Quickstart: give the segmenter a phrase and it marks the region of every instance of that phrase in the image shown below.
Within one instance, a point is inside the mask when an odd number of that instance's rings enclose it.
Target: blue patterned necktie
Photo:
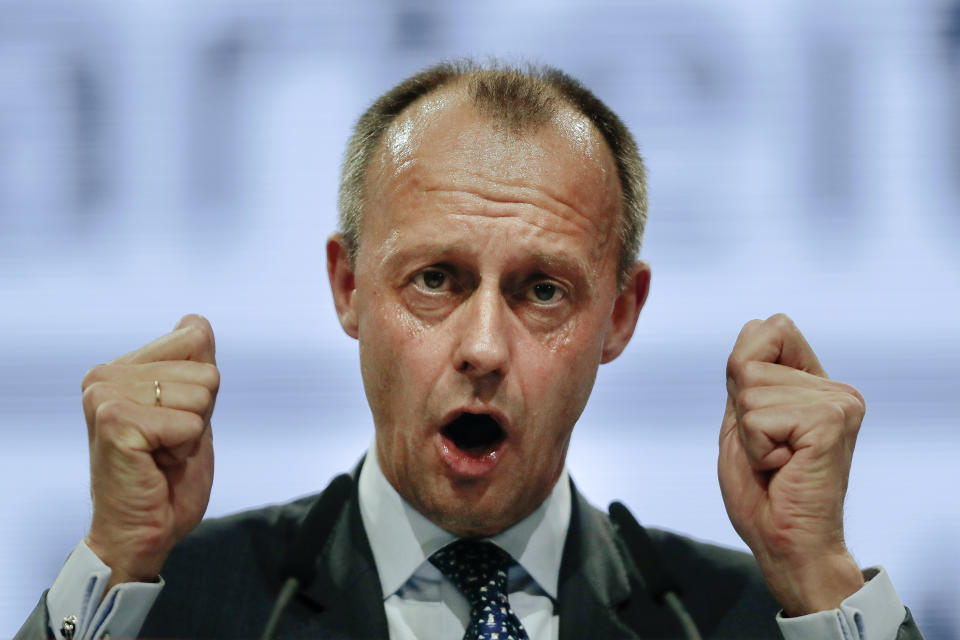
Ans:
[[[462,640],[530,640],[522,624],[510,607],[507,594],[507,571],[515,562],[507,553],[492,543],[467,540],[458,540],[433,554],[429,560],[466,596],[471,605],[471,619]]]

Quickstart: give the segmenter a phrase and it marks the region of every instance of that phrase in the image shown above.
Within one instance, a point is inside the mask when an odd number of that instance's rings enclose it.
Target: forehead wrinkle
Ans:
[[[467,242],[450,242],[438,244],[430,241],[417,242],[403,247],[398,247],[399,233],[395,231],[393,237],[394,242],[385,247],[384,256],[380,264],[388,267],[405,262],[413,257],[425,263],[430,263],[448,256],[470,252],[475,252],[476,246]]]
[[[562,169],[548,163],[546,174],[527,172],[528,163],[489,164],[491,149],[477,146],[480,139],[464,130],[453,133],[455,143],[444,145],[424,156],[421,146],[427,134],[433,135],[440,123],[436,120],[457,102],[454,91],[442,93],[410,106],[391,126],[380,145],[367,177],[367,196],[380,199],[390,192],[421,197],[430,192],[457,194],[486,202],[482,207],[465,206],[466,213],[491,217],[516,218],[547,233],[573,235],[571,227],[589,236],[593,258],[602,261],[607,248],[616,236],[621,195],[618,178],[611,181],[607,165],[612,161],[599,133],[567,109],[562,109],[551,122],[520,134],[503,130],[487,117],[480,117],[479,127],[493,128],[506,159],[513,156],[519,145],[523,155],[541,160],[551,155],[564,166],[574,163],[583,170],[575,172],[573,181],[560,182],[553,173]],[[445,173],[450,188],[439,187],[430,168],[438,159],[437,152],[449,154],[446,159],[438,157],[445,164],[459,164],[455,173]],[[525,214],[528,207],[550,214],[570,225],[567,229],[558,229],[542,216]],[[541,138],[552,134],[564,141],[558,144]],[[598,170],[600,175],[585,183],[583,176]],[[478,113],[467,103],[474,117]]]
[[[471,210],[470,214],[483,215],[490,217],[522,217],[518,211],[511,211],[509,207],[500,208],[494,205],[511,205],[537,211],[545,211],[561,219],[598,240],[601,246],[606,244],[608,233],[595,217],[584,213],[574,204],[563,199],[556,192],[536,187],[525,186],[521,184],[510,185],[505,190],[502,182],[486,180],[487,183],[493,185],[492,189],[478,189],[473,182],[470,190],[440,187],[423,187],[423,193],[448,194],[452,196],[462,196],[469,199],[481,201],[481,206],[476,210]],[[540,225],[534,220],[525,219],[529,224],[547,230],[546,223]]]

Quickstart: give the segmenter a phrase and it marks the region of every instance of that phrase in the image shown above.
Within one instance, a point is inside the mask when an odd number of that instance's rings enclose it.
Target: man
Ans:
[[[579,84],[557,71],[484,70],[464,64],[434,66],[391,89],[361,117],[347,152],[340,196],[341,230],[327,242],[328,271],[338,318],[347,334],[358,340],[363,381],[375,425],[375,444],[355,474],[357,489],[329,518],[331,531],[314,560],[318,574],[289,607],[278,631],[284,637],[496,638],[679,637],[677,622],[651,598],[652,582],[635,567],[636,552],[573,488],[563,467],[571,431],[586,403],[599,365],[617,357],[630,340],[649,287],[650,269],[635,259],[646,214],[643,167],[634,141],[619,119]],[[212,481],[211,414],[219,382],[211,326],[199,316],[186,316],[172,333],[86,374],[83,400],[90,433],[93,509],[90,532],[25,626],[21,635],[91,636],[137,634],[151,636],[248,636],[258,633],[281,583],[280,567],[313,499],[201,524]],[[857,390],[829,379],[800,333],[784,315],[745,325],[727,364],[728,403],[721,425],[719,475],[729,516],[757,559],[657,531],[654,540],[685,596],[691,614],[706,637],[778,637],[778,628],[791,637],[915,638],[920,636],[882,571],[861,572],[843,544],[842,506],[854,443],[865,409]]]

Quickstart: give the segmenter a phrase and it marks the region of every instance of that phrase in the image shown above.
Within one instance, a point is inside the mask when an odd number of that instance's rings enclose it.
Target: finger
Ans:
[[[751,466],[758,470],[768,470],[778,468],[789,460],[791,454],[807,448],[814,454],[821,454],[842,444],[849,445],[851,452],[859,426],[862,413],[858,417],[856,409],[845,405],[850,396],[837,396],[812,404],[777,405],[743,412],[738,421],[739,435]]]
[[[758,409],[743,413],[737,420],[738,434],[748,463],[755,471],[770,471],[778,469],[785,465],[793,455],[794,449],[788,444],[797,425],[791,412],[785,412],[782,407]]]
[[[832,408],[836,422],[850,428],[858,429],[866,410],[863,398],[854,388],[852,394],[842,390],[830,390],[810,389],[787,386],[773,386],[769,387],[750,387],[740,392],[733,404],[738,420],[748,413],[760,409],[797,406],[804,407],[815,407],[821,405],[826,405]],[[804,424],[814,424],[810,419]]]
[[[208,388],[197,385],[154,381],[153,383],[141,384],[136,387],[137,395],[136,401],[145,406],[156,406],[193,412],[205,417],[212,407],[215,398]]]
[[[822,400],[823,392],[814,390],[785,386],[771,386],[769,387],[753,387],[742,390],[735,399],[735,407],[738,419],[742,420],[743,416],[752,411],[774,407],[791,407],[795,405],[812,405]]]
[[[214,399],[213,393],[206,387],[198,385],[169,382],[152,381],[131,383],[120,386],[113,386],[106,383],[95,383],[85,388],[83,401],[86,408],[93,408],[105,401],[116,399],[121,397],[146,407],[157,406],[196,413],[204,417],[211,411]]]
[[[174,382],[202,386],[214,393],[219,389],[220,379],[219,371],[214,364],[186,361],[165,361],[132,365],[118,364],[98,365],[87,372],[81,385],[84,389],[95,383],[107,383],[120,386],[158,380],[162,383]]]
[[[136,364],[161,361],[188,360],[215,364],[215,341],[212,327],[202,316],[186,316],[179,322],[175,330],[129,353],[114,359],[110,364]]]
[[[831,391],[842,389],[856,390],[851,386],[781,364],[777,364],[755,360],[738,363],[730,372],[730,378],[734,383],[736,389],[765,386],[790,386]]]
[[[205,421],[195,413],[162,407],[146,407],[125,399],[107,401],[98,406],[96,413],[96,438],[105,440],[118,448],[153,453],[159,449],[176,450],[186,445],[191,444],[203,434],[206,428]]]
[[[161,447],[153,452],[153,457],[155,462],[160,468],[167,469],[184,464],[189,458],[193,456],[199,451],[203,438],[209,434],[212,427],[208,422],[201,435],[194,439],[175,447]]]
[[[756,361],[780,364],[818,376],[828,377],[813,350],[790,318],[783,314],[777,314],[764,321],[754,320],[746,324],[741,331],[728,360],[728,377],[747,362]]]
[[[210,322],[203,316],[199,314],[186,314],[179,320],[175,326],[175,331],[187,327],[195,327],[209,337],[209,342],[204,344],[206,350],[202,353],[196,359],[200,361],[216,364],[215,355],[216,348],[215,341],[215,336]]]

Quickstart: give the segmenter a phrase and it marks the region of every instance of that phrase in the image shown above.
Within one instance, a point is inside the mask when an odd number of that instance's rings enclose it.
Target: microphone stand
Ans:
[[[308,512],[293,542],[288,548],[281,566],[281,574],[285,580],[277,597],[261,636],[261,640],[272,640],[282,615],[291,600],[300,588],[305,587],[312,583],[316,572],[316,558],[324,548],[342,507],[352,493],[353,481],[349,475],[341,474],[333,479]]]
[[[615,501],[609,505],[609,514],[612,520],[630,552],[636,566],[644,580],[653,599],[660,604],[665,604],[680,624],[686,640],[701,640],[701,636],[692,618],[679,597],[679,587],[665,569],[660,560],[660,555],[645,529],[637,521],[623,504]]]

